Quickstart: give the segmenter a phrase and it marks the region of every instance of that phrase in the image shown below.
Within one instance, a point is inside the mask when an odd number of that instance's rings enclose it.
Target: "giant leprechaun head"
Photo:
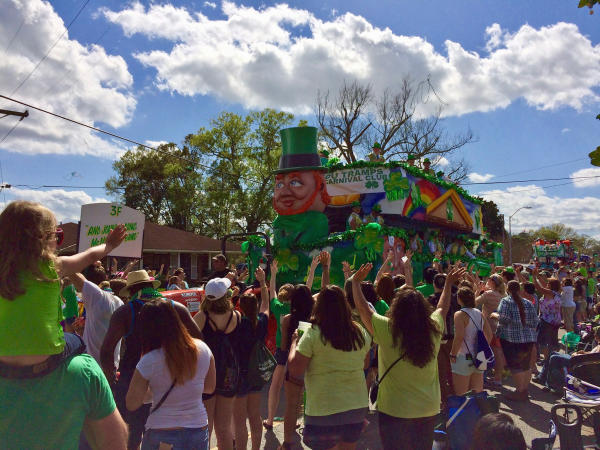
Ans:
[[[279,162],[279,167],[275,172],[275,184],[273,202],[273,207],[279,215],[293,215],[303,213],[307,211],[317,211],[322,212],[330,201],[330,197],[327,193],[324,173],[326,169],[322,166],[317,147],[317,127],[294,127],[280,130],[282,146],[282,155]]]

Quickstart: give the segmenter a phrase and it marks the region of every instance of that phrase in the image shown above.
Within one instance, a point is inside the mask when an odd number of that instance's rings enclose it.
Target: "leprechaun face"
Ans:
[[[303,213],[309,210],[320,211],[324,211],[327,197],[324,179],[321,173],[317,171],[300,171],[276,175],[273,203],[274,208],[279,215],[290,215]]]

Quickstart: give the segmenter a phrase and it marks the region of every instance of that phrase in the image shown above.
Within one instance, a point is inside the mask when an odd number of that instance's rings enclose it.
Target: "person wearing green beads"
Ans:
[[[352,211],[350,215],[347,220],[347,229],[351,230],[355,230],[359,228],[359,227],[363,225],[363,220],[360,215],[362,209],[361,205],[359,201],[354,201],[352,204]]]
[[[381,206],[378,204],[376,204],[372,206],[370,214],[366,216],[365,221],[365,223],[377,223],[380,225],[384,225],[384,220],[382,216],[381,215]]]
[[[423,171],[427,174],[432,175],[430,176],[435,176],[435,172],[431,167],[431,162],[429,158],[425,158],[423,161]]]
[[[384,158],[381,153],[382,151],[381,146],[378,142],[374,142],[372,149],[372,152],[368,155],[369,161],[374,162],[385,162],[385,158]]]

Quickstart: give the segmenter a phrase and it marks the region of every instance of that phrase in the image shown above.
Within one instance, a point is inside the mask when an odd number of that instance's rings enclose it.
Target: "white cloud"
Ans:
[[[282,4],[258,9],[223,1],[221,10],[226,18],[212,20],[202,14],[168,4],[150,4],[147,8],[137,1],[121,11],[102,10],[107,20],[120,25],[128,36],[138,33],[151,39],[162,38],[173,42],[172,47],[140,52],[134,55],[141,63],[156,70],[156,84],[159,88],[188,96],[210,95],[251,108],[270,107],[287,109],[300,113],[311,113],[317,90],[335,90],[345,80],[357,80],[371,83],[376,92],[397,85],[402,76],[418,81],[429,77],[441,98],[447,103],[446,114],[453,115],[504,108],[516,99],[524,98],[528,104],[541,109],[551,109],[566,106],[581,108],[585,102],[599,100],[593,89],[600,84],[600,46],[594,46],[573,24],[559,23],[538,29],[525,25],[511,34],[496,23],[485,29],[488,53],[483,55],[465,50],[458,42],[445,41],[445,53],[438,52],[425,38],[395,34],[391,29],[375,27],[361,16],[348,13],[326,20],[319,19],[312,12]]]
[[[121,127],[129,122],[135,109],[136,101],[131,91],[133,79],[122,56],[107,55],[103,47],[97,45],[85,46],[65,35],[29,79],[14,95],[10,94],[31,71],[65,29],[65,24],[49,3],[38,0],[9,0],[3,2],[0,17],[0,48],[3,52],[0,74],[0,84],[3,94],[85,123],[100,126],[105,123],[113,127]],[[0,147],[9,151],[31,154],[43,153],[72,154],[90,154],[106,158],[114,157],[122,148],[122,144],[100,138],[95,132],[34,110],[29,109],[29,116],[22,121]],[[17,119],[8,117],[0,121],[0,137],[4,135],[15,123]],[[1,99],[0,108],[23,111],[26,107]],[[22,22],[22,27],[9,48],[8,44]]]
[[[161,145],[166,144],[169,142],[167,141],[161,140],[159,141],[147,140],[146,139],[145,144],[151,147],[156,148]]]
[[[572,130],[569,128],[563,128],[561,131],[562,135],[563,134],[570,132]]]
[[[434,164],[441,167],[448,167],[446,166],[450,165],[450,161],[446,158],[442,156],[438,158],[434,162]]]
[[[205,7],[208,7],[214,9],[218,6],[217,5],[215,2],[205,1],[204,4]]]
[[[512,227],[513,233],[537,228],[554,223],[563,223],[579,232],[584,233],[596,238],[600,238],[600,231],[597,226],[600,221],[600,198],[591,196],[585,197],[565,198],[549,194],[541,187],[535,185],[512,187],[503,190],[498,189],[478,193],[487,200],[492,200],[498,205],[500,212],[505,215],[505,223],[508,230],[509,218],[519,207],[532,205],[532,209],[522,209],[512,217]]]
[[[58,222],[78,221],[80,216],[81,205],[91,203],[110,202],[110,200],[103,197],[93,197],[83,191],[68,191],[60,189],[47,190],[45,191],[41,190],[12,188],[6,192],[7,201],[14,200],[26,200],[39,203],[51,210],[55,215]]]
[[[474,172],[473,172],[468,175],[468,178],[471,182],[476,183],[483,183],[488,181],[494,177],[494,175],[489,173],[485,174],[481,174]]]
[[[573,182],[574,186],[579,188],[590,187],[600,185],[600,167],[593,168],[587,168],[579,170],[571,174],[570,177],[575,180]]]

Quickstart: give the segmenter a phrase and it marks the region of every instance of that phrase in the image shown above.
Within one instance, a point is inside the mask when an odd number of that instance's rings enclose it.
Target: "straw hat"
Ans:
[[[139,270],[130,272],[127,277],[127,284],[119,293],[120,296],[129,296],[131,287],[144,283],[152,283],[154,289],[158,288],[161,283],[159,280],[155,280],[151,279],[146,270]]]

